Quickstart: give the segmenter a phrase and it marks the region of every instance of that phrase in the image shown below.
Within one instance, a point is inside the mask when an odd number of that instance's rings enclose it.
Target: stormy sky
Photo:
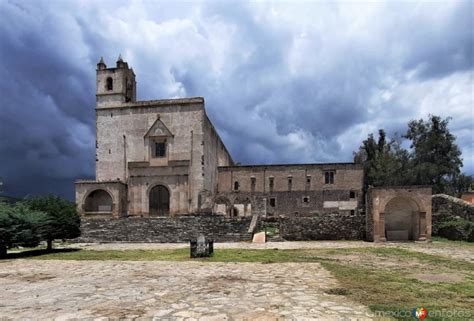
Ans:
[[[56,193],[73,200],[75,179],[95,177],[95,67],[102,55],[109,66],[113,66],[120,53],[137,74],[138,100],[201,96],[205,97],[207,112],[236,161],[246,164],[324,162],[352,162],[352,154],[369,133],[385,128],[389,134],[405,133],[408,120],[426,118],[429,113],[451,118],[450,128],[463,152],[464,172],[474,174],[473,65],[473,2],[469,1],[366,1],[362,2],[244,1],[20,1],[0,0],[0,176],[5,181],[4,194],[19,196]]]

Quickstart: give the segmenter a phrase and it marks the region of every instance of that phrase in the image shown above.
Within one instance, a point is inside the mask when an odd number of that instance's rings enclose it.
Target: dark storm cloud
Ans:
[[[23,196],[29,194],[57,193],[70,198],[73,194],[73,178],[78,177],[91,177],[93,173],[93,127],[94,115],[92,107],[94,103],[93,74],[81,66],[78,56],[67,56],[68,50],[63,50],[62,46],[70,45],[66,34],[61,33],[61,24],[56,19],[39,14],[40,9],[9,2],[2,2],[0,9],[2,19],[0,23],[2,65],[0,87],[2,94],[0,120],[0,176],[4,178],[6,194]]]
[[[73,179],[94,177],[94,146],[95,64],[102,55],[110,67],[120,52],[137,74],[139,100],[189,96],[204,96],[208,113],[237,162],[248,163],[321,162],[350,161],[353,153],[367,134],[383,127],[390,133],[404,134],[408,120],[426,117],[428,113],[453,116],[451,127],[463,150],[466,171],[473,173],[472,156],[472,110],[473,34],[471,2],[381,2],[372,3],[302,2],[289,3],[225,2],[144,2],[2,1],[0,5],[0,29],[1,43],[0,88],[2,93],[0,120],[0,175],[5,178],[6,193],[14,195],[57,193],[73,198]]]

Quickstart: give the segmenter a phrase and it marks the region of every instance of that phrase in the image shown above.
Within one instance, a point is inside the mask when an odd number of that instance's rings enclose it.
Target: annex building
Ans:
[[[325,214],[358,217],[364,212],[363,178],[364,174],[362,165],[353,163],[266,165],[236,165],[206,113],[204,99],[200,97],[192,98],[136,101],[136,83],[134,71],[120,56],[114,68],[108,68],[102,58],[97,65],[96,98],[96,179],[76,181],[76,201],[80,215],[84,218],[106,219],[119,218],[179,217],[201,213],[211,213],[216,216],[229,218],[260,217],[308,217]],[[381,218],[378,214],[369,223],[377,225]],[[374,236],[379,237],[379,229]]]

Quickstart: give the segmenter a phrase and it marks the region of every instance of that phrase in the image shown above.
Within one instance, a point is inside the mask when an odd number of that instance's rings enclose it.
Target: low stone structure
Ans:
[[[213,240],[206,239],[204,235],[199,235],[197,239],[193,240],[190,241],[190,257],[193,258],[209,257],[213,256]]]
[[[392,187],[369,188],[368,193],[366,225],[367,235],[367,240],[376,242],[393,241],[406,241],[410,240],[419,241],[427,241],[431,240],[431,229],[432,211],[431,198],[432,192],[431,187],[417,186],[396,186]]]
[[[356,216],[332,214],[327,214],[314,217],[293,217],[281,218],[279,224],[279,235],[285,240],[293,241],[314,240],[363,240],[365,237],[365,217],[361,215]]]
[[[209,215],[202,215],[198,216],[190,216],[147,218],[95,219],[83,220],[81,228],[82,232],[81,237],[74,240],[76,242],[83,242],[87,243],[100,242],[138,242],[179,243],[188,242],[202,234],[211,239],[217,242],[242,241],[248,241],[252,239],[252,233],[247,232],[251,222],[250,217],[242,218],[226,218],[221,216]]]

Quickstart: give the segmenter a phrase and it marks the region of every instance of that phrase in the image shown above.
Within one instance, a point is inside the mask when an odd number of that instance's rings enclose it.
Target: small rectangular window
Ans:
[[[350,213],[351,216],[354,216],[355,214],[355,210],[351,210]]]
[[[350,197],[351,199],[355,198],[355,192],[354,191],[350,191]]]
[[[326,171],[325,174],[325,184],[334,184],[334,178],[335,174],[334,171]]]
[[[236,181],[234,183],[234,191],[238,191],[239,189],[239,183],[240,182]]]
[[[303,203],[309,203],[309,197],[308,196],[304,196],[303,199]]]
[[[255,192],[256,186],[256,179],[255,177],[251,177],[251,192]]]
[[[156,143],[155,144],[155,157],[165,157],[166,155],[166,143],[164,142],[158,142]]]
[[[270,198],[270,205],[271,207],[275,207],[276,205],[276,199],[274,198]]]
[[[306,183],[305,188],[306,190],[310,190],[311,188],[311,176],[307,176],[306,179]]]
[[[274,179],[275,178],[271,177],[269,179],[269,189],[270,193],[272,193],[274,188]]]
[[[292,189],[292,177],[288,177],[288,191],[291,191]]]

